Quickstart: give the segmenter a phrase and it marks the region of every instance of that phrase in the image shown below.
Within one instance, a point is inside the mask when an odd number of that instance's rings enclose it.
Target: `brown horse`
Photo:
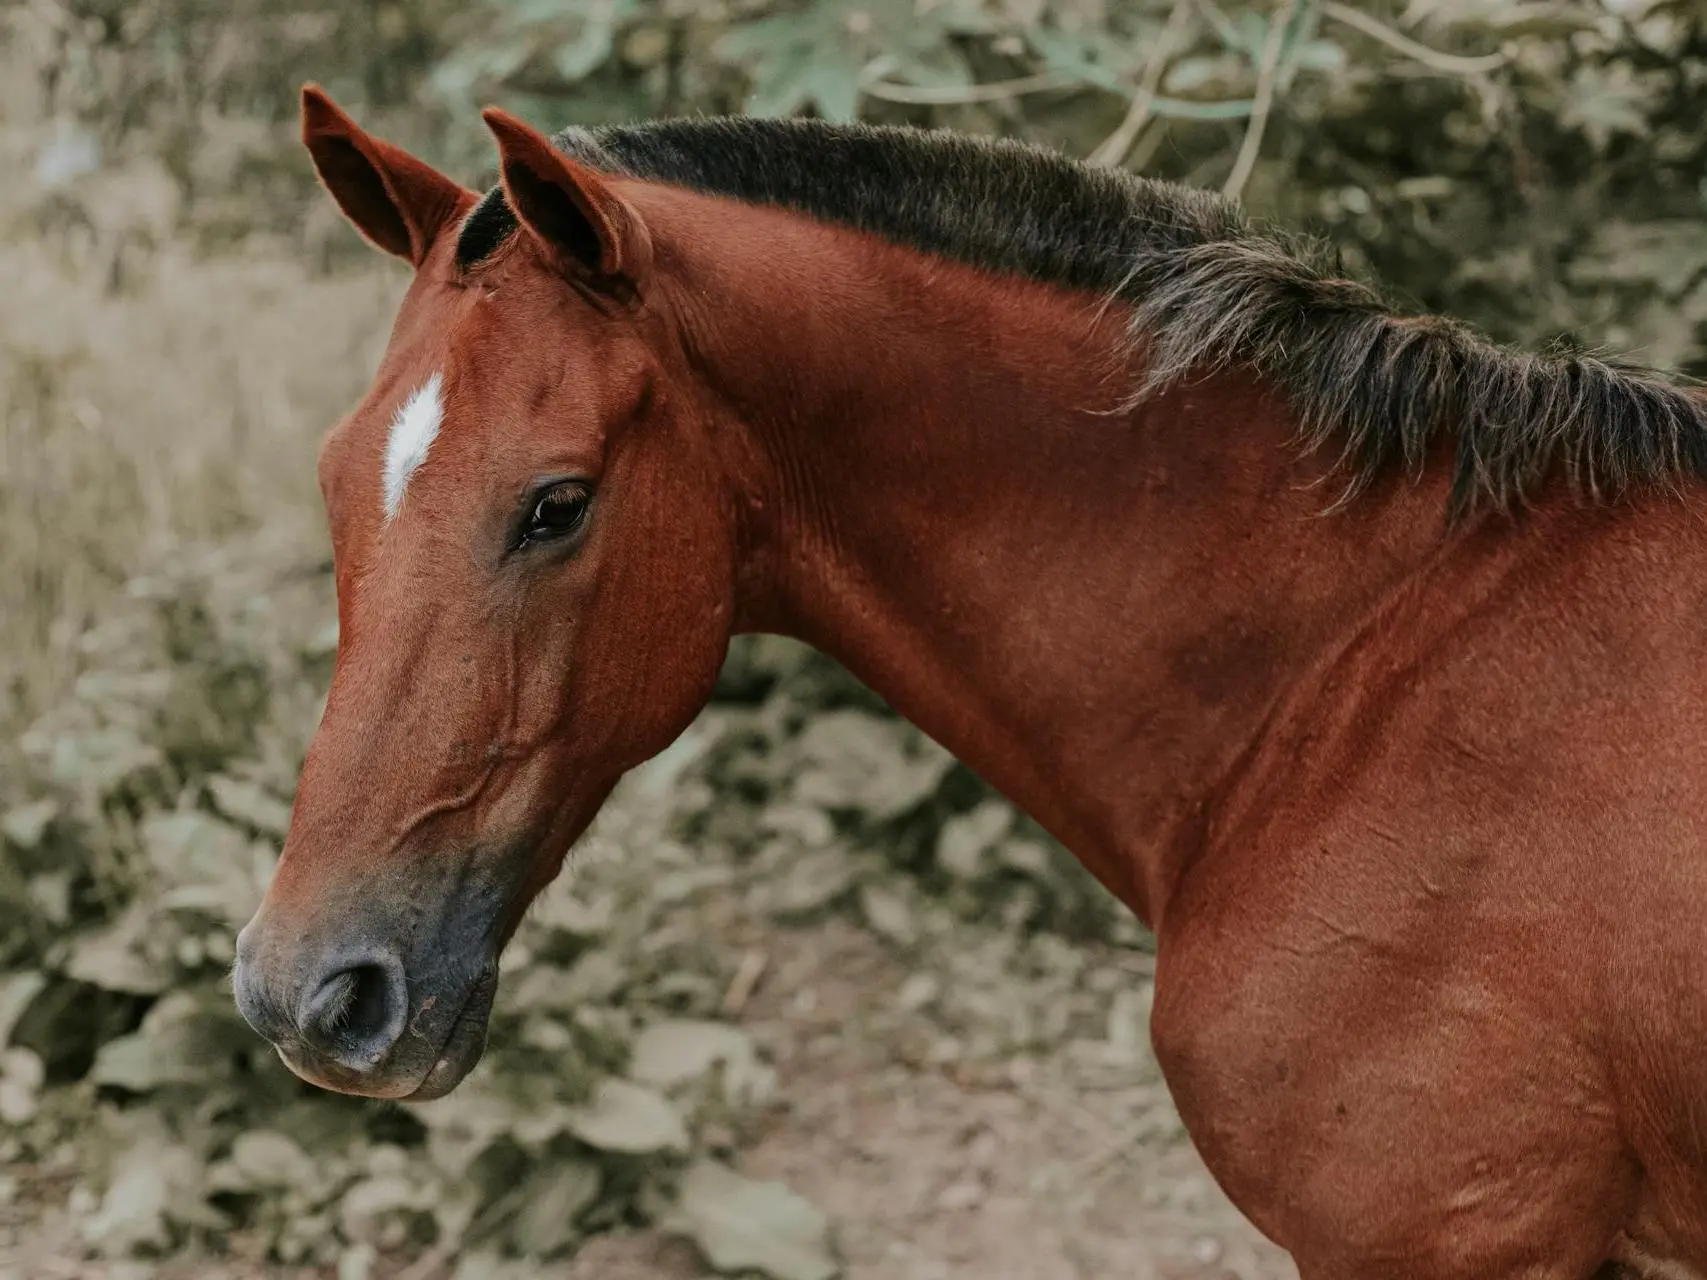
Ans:
[[[319,468],[335,546],[341,641],[326,714],[309,751],[277,880],[239,941],[235,991],[244,1014],[309,1081],[357,1094],[426,1100],[451,1090],[480,1056],[501,948],[621,774],[669,744],[705,704],[732,633],[785,632],[825,649],[1042,822],[1158,934],[1155,1047],[1190,1133],[1229,1196],[1315,1280],[1583,1279],[1620,1257],[1690,1275],[1707,1269],[1707,696],[1707,411],[1659,378],[1587,358],[1506,353],[1445,320],[1404,318],[1314,250],[1252,227],[1221,198],[1088,168],[1035,149],[926,132],[751,120],[679,121],[545,136],[493,110],[503,185],[483,197],[370,135],[313,87],[304,92],[304,138],[326,187],[356,226],[416,270],[371,393],[327,438]]]

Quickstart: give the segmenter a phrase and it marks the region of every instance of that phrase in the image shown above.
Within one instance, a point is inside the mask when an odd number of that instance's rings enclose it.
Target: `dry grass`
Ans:
[[[384,340],[405,276],[377,260],[337,275],[312,276],[300,248],[252,238],[242,248],[207,256],[181,230],[171,181],[157,166],[135,161],[54,187],[25,180],[0,188],[0,442],[0,739],[11,735],[63,690],[76,665],[75,640],[117,582],[170,563],[186,546],[264,528],[304,545],[323,537],[312,463],[320,434],[361,392]],[[0,161],[11,175],[30,175],[52,132],[42,123],[12,123],[0,136]]]

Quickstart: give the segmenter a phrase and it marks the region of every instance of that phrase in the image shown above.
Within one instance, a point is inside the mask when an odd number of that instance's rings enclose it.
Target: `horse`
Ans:
[[[1310,240],[1261,226],[1224,197],[1082,164],[1038,147],[922,129],[707,117],[544,133],[490,108],[501,182],[478,192],[373,135],[312,84],[302,91],[302,136],[325,190],[367,239],[414,268],[371,389],[324,440],[317,465],[334,551],[339,643],[325,712],[308,748],[276,877],[238,941],[233,986],[242,1014],[304,1080],[353,1095],[426,1101],[452,1090],[481,1056],[503,946],[620,777],[675,740],[708,701],[733,634],[782,633],[824,650],[1038,821],[1155,932],[1154,1049],[1188,1133],[1227,1196],[1313,1280],[1579,1280],[1627,1265],[1707,1273],[1707,768],[1707,403],[1670,378],[1579,350],[1510,351],[1452,319],[1407,313]]]

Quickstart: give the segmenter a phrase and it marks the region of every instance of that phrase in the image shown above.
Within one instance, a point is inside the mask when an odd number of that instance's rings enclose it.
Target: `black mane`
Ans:
[[[1456,431],[1455,513],[1486,499],[1507,508],[1557,468],[1596,497],[1707,472],[1707,402],[1652,373],[1576,352],[1538,355],[1503,349],[1448,318],[1403,316],[1369,285],[1346,279],[1331,251],[1309,240],[1252,225],[1233,202],[1216,194],[1092,167],[1036,147],[939,131],[745,118],[712,118],[566,130],[554,143],[599,170],[793,211],[984,268],[1112,296],[1132,308],[1131,332],[1144,353],[1141,395],[1234,364],[1249,366],[1278,385],[1299,417],[1306,444],[1340,450],[1356,491],[1395,467],[1416,470],[1441,432]],[[516,229],[515,217],[495,188],[466,219],[457,245],[459,265],[472,267]]]

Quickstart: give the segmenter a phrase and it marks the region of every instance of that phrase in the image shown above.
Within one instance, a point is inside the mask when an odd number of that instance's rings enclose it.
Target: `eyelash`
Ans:
[[[550,484],[536,491],[531,500],[516,545],[521,548],[540,543],[551,542],[574,536],[585,528],[592,495],[590,487],[581,481],[563,481]],[[547,516],[556,516],[555,522],[548,521]],[[552,513],[551,508],[563,509]]]

